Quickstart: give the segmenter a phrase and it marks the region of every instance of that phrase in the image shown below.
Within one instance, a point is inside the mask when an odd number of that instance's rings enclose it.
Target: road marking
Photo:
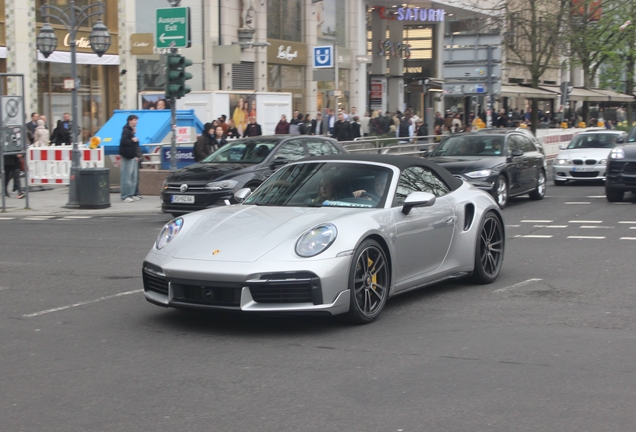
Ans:
[[[631,227],[628,229],[632,229],[632,230],[636,229],[636,227]]]
[[[621,237],[620,240],[635,240],[636,242],[636,237]]]
[[[13,217],[0,217],[0,220],[12,220],[16,218]]]
[[[98,299],[81,302],[74,304],[57,308],[42,311],[30,314],[22,315],[25,317],[34,317],[55,312],[64,310],[97,302],[110,299],[143,292],[143,289],[139,289],[137,290],[129,291],[116,294],[99,298]]]
[[[595,226],[589,226],[583,225],[578,228],[585,229],[612,229],[616,227],[610,226],[599,226],[593,225]]]
[[[523,235],[520,237],[527,238],[538,238],[536,239],[543,238],[551,238],[554,236],[550,235]]]
[[[493,293],[499,293],[507,291],[516,288],[528,285],[535,282],[541,281],[544,279],[537,278],[533,278],[525,281],[514,284],[510,286],[493,291]]]
[[[636,221],[620,221],[617,223],[622,224],[636,224]]]
[[[91,216],[72,216],[68,215],[70,216],[63,216],[64,219],[89,219],[93,217]]]
[[[596,196],[587,196],[587,198],[606,198],[606,196],[604,195],[600,195]]]
[[[517,228],[515,227],[520,227],[520,225],[506,225],[506,227]]]
[[[566,228],[569,226],[567,225],[535,225],[532,227],[537,228]]]
[[[566,202],[563,204],[568,205],[588,205],[592,203],[590,202]]]
[[[566,238],[571,239],[604,239],[607,237],[601,236],[569,236]]]
[[[597,220],[570,220],[569,223],[573,223],[590,224],[599,224],[603,222],[601,219],[601,221]]]
[[[555,221],[551,220],[522,220],[519,222],[524,223],[551,223]]]
[[[45,221],[50,219],[54,217],[52,216],[34,216],[32,217],[26,217],[22,218],[22,220],[41,221]]]

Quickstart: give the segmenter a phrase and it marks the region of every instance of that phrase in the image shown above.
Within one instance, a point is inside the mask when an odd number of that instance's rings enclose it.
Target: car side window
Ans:
[[[305,150],[303,144],[301,140],[291,140],[282,144],[276,152],[273,159],[279,158],[283,158],[289,161],[295,161],[305,157]]]
[[[318,139],[309,139],[305,141],[310,157],[311,156],[320,156],[333,154],[337,154],[338,152],[337,150],[330,142]]]
[[[509,153],[514,150],[522,150],[522,147],[519,139],[520,137],[516,135],[509,135],[507,139],[507,149],[508,153]]]
[[[427,168],[419,166],[415,166],[404,169],[399,178],[394,205],[399,206],[403,205],[404,201],[408,195],[414,192],[426,192],[431,193],[438,197],[442,196],[450,192],[450,189],[434,172]]]
[[[536,152],[537,150],[535,146],[530,139],[524,136],[517,137],[520,139],[521,148],[524,152],[525,153],[532,152]]]

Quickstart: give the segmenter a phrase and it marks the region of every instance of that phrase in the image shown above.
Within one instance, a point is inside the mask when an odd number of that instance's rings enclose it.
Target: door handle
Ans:
[[[455,218],[454,216],[448,216],[444,218],[444,222],[447,224],[450,224],[454,222]]]

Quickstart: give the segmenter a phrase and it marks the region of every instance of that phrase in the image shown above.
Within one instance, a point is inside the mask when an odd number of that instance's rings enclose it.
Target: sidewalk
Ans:
[[[70,209],[64,208],[69,198],[68,186],[47,185],[43,188],[33,187],[28,194],[29,198],[28,202],[29,208],[25,209],[27,205],[27,197],[18,200],[14,191],[9,198],[5,198],[6,211],[2,213],[2,204],[0,200],[0,217],[31,216],[41,216],[45,215],[58,216],[83,215],[92,216],[138,214],[161,214],[160,196],[144,196],[141,200],[130,203],[126,203],[121,200],[119,193],[110,193],[110,207],[102,209]]]

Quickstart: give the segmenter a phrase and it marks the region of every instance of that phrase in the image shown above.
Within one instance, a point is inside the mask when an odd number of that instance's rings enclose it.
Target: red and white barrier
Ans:
[[[51,147],[29,147],[27,150],[27,164],[29,172],[29,180],[30,184],[69,184],[70,180],[70,171],[72,163],[72,146],[55,146]],[[104,167],[104,149],[100,148],[94,149],[80,148],[80,164],[81,168]]]

